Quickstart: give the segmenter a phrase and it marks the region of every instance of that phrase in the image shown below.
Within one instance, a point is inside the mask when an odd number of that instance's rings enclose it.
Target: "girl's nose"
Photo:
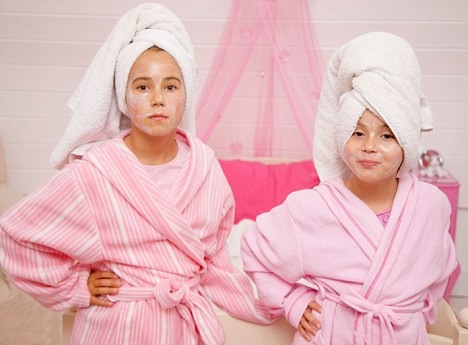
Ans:
[[[375,150],[376,146],[375,139],[370,136],[368,136],[365,141],[363,145],[362,150],[366,152],[375,152],[376,148]]]
[[[158,89],[154,89],[152,95],[152,105],[155,106],[160,106],[164,105],[164,100],[163,93]]]

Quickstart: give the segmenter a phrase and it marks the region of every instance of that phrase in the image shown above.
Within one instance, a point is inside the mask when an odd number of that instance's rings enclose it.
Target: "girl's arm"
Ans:
[[[295,253],[291,252],[289,247],[287,252],[292,256],[297,256],[296,263],[292,265],[286,263],[283,265],[279,264],[282,268],[281,270],[273,268],[262,255],[266,254],[272,259],[274,255],[269,255],[259,248],[259,244],[255,235],[259,228],[255,225],[244,235],[242,242],[242,257],[244,264],[244,270],[253,281],[256,286],[260,300],[271,310],[278,314],[282,315],[296,328],[300,329],[302,318],[310,319],[310,315],[305,315],[311,302],[314,301],[316,293],[310,288],[296,282],[303,277],[301,260],[299,257],[300,253],[297,247]],[[317,325],[317,320],[312,316],[311,320],[313,325]]]
[[[447,230],[446,235],[443,242],[444,244],[445,255],[444,256],[444,266],[443,271],[438,281],[433,284],[429,289],[428,293],[433,303],[432,308],[425,312],[426,323],[432,323],[436,320],[437,316],[437,311],[438,303],[443,297],[447,284],[450,275],[456,267],[457,263],[455,250],[453,242]]]
[[[431,216],[436,217],[435,223],[442,221],[441,226],[431,230],[431,235],[438,248],[433,254],[435,258],[439,258],[435,262],[432,271],[438,273],[438,279],[428,288],[428,301],[433,304],[430,309],[424,313],[427,323],[432,323],[436,320],[438,303],[443,297],[450,276],[457,266],[455,247],[452,239],[449,233],[450,224],[451,206],[446,196],[440,190],[435,189],[440,197],[439,204],[434,201],[430,204],[434,208],[433,212],[429,211]],[[437,199],[433,196],[432,200]]]
[[[87,282],[90,270],[87,264],[101,260],[101,247],[91,213],[83,195],[69,172],[63,170],[49,182],[27,197],[13,208],[7,211],[0,219],[0,243],[2,251],[2,266],[12,282],[37,300],[46,307],[53,310],[64,310],[75,306],[84,307],[89,305],[90,297],[87,286]]]
[[[314,335],[321,325],[312,313],[313,310],[320,312],[320,306],[314,302],[316,291],[297,282],[305,276],[303,260],[303,245],[300,234],[301,227],[295,223],[300,217],[301,210],[303,209],[302,204],[308,204],[300,194],[296,193],[294,198],[291,194],[283,204],[273,209],[268,213],[258,216],[256,223],[244,235],[242,242],[242,256],[245,271],[256,284],[260,300],[273,310],[282,313],[286,318],[307,340],[311,339],[307,333]]]
[[[271,323],[276,317],[255,298],[251,282],[245,274],[235,269],[231,261],[226,241],[232,227],[234,216],[234,210],[232,198],[228,198],[225,203],[222,220],[220,222],[216,236],[216,243],[212,244],[215,248],[213,254],[206,258],[207,266],[207,274],[202,284],[204,293],[219,307],[231,315],[237,318],[256,323],[260,323],[264,324]]]

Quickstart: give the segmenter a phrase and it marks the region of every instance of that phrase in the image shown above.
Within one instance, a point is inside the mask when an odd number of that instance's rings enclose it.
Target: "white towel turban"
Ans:
[[[106,40],[100,48],[77,89],[70,99],[68,104],[74,113],[63,136],[51,155],[51,163],[57,168],[61,168],[76,156],[81,156],[91,146],[96,142],[110,138],[118,134],[122,130],[129,128],[131,122],[125,117],[121,116],[127,112],[125,100],[125,91],[129,73],[132,66],[139,55],[152,46],[156,46],[164,50],[172,56],[179,65],[183,76],[186,94],[185,110],[180,127],[195,135],[195,94],[197,79],[198,67],[195,61],[193,45],[183,24],[175,14],[160,4],[144,3],[130,10],[121,17]]]
[[[392,130],[404,152],[404,159],[398,175],[407,172],[416,166],[421,152],[421,131],[432,130],[432,115],[426,99],[421,90],[421,74],[419,64],[412,47],[403,39],[393,34],[382,32],[373,32],[358,37],[345,44],[335,52],[328,63],[317,114],[314,141],[314,160],[317,171],[321,180],[340,176],[345,178],[351,173],[344,161],[344,147],[354,130],[359,120],[366,108],[381,118]]]

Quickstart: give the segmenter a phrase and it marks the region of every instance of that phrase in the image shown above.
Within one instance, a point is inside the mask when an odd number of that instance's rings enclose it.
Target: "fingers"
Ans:
[[[315,336],[318,331],[321,327],[319,320],[313,315],[313,311],[321,313],[321,306],[317,303],[315,301],[311,301],[308,305],[300,321],[298,329],[300,333],[307,341],[311,341],[311,335]]]
[[[303,317],[307,322],[307,324],[311,326],[313,328],[318,331],[321,327],[321,325],[319,321],[313,314],[312,310],[309,308],[307,308],[303,315]]]
[[[321,326],[319,321],[315,318],[310,310],[306,310],[306,311],[301,319],[301,320],[300,324],[305,331],[313,335],[315,335],[320,328]]]
[[[322,309],[320,304],[319,304],[315,301],[314,300],[312,301],[308,304],[308,308],[310,308],[310,309],[315,311],[321,313]]]
[[[300,324],[298,329],[300,333],[306,341],[310,342],[312,338],[311,337],[307,332],[301,325],[302,324]]]
[[[88,289],[91,295],[90,300],[90,305],[94,305],[106,307],[111,307],[115,304],[110,301],[96,297],[100,295],[114,295],[118,293],[122,283],[118,276],[114,273],[110,271],[95,271],[90,274],[87,281]]]
[[[92,296],[107,295],[114,295],[118,294],[119,290],[118,288],[104,287],[92,287],[94,288],[90,288],[90,293]]]
[[[100,299],[94,296],[91,296],[90,303],[90,305],[94,305],[106,307],[111,307],[115,304],[114,303],[107,300]]]
[[[97,272],[92,272],[88,278],[88,282],[87,283],[89,291],[92,296],[105,295],[114,295],[118,293],[119,289],[122,285],[122,282],[116,274],[112,272],[108,271],[95,271]]]
[[[122,286],[122,283],[120,279],[112,279],[100,278],[102,279],[98,279],[92,280],[92,286],[96,288],[117,288],[117,289]]]
[[[119,279],[119,278],[114,272],[110,271],[94,271],[89,275],[96,279],[104,279],[102,278],[111,279]]]

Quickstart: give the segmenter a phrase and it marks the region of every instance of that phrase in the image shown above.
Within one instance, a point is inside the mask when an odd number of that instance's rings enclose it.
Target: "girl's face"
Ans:
[[[378,117],[374,115],[371,111],[366,110],[363,114],[358,123],[354,132],[345,145],[345,160],[353,175],[351,178],[356,178],[363,182],[372,183],[379,182],[391,179],[395,179],[403,160],[403,151],[389,127]]]
[[[167,136],[175,133],[177,128],[181,121],[184,112],[185,104],[185,89],[182,74],[178,64],[171,55],[164,51],[153,49],[149,49],[141,54],[135,62],[130,71],[126,89],[126,102],[129,116],[131,120],[133,129],[132,133],[138,130],[150,136]]]

